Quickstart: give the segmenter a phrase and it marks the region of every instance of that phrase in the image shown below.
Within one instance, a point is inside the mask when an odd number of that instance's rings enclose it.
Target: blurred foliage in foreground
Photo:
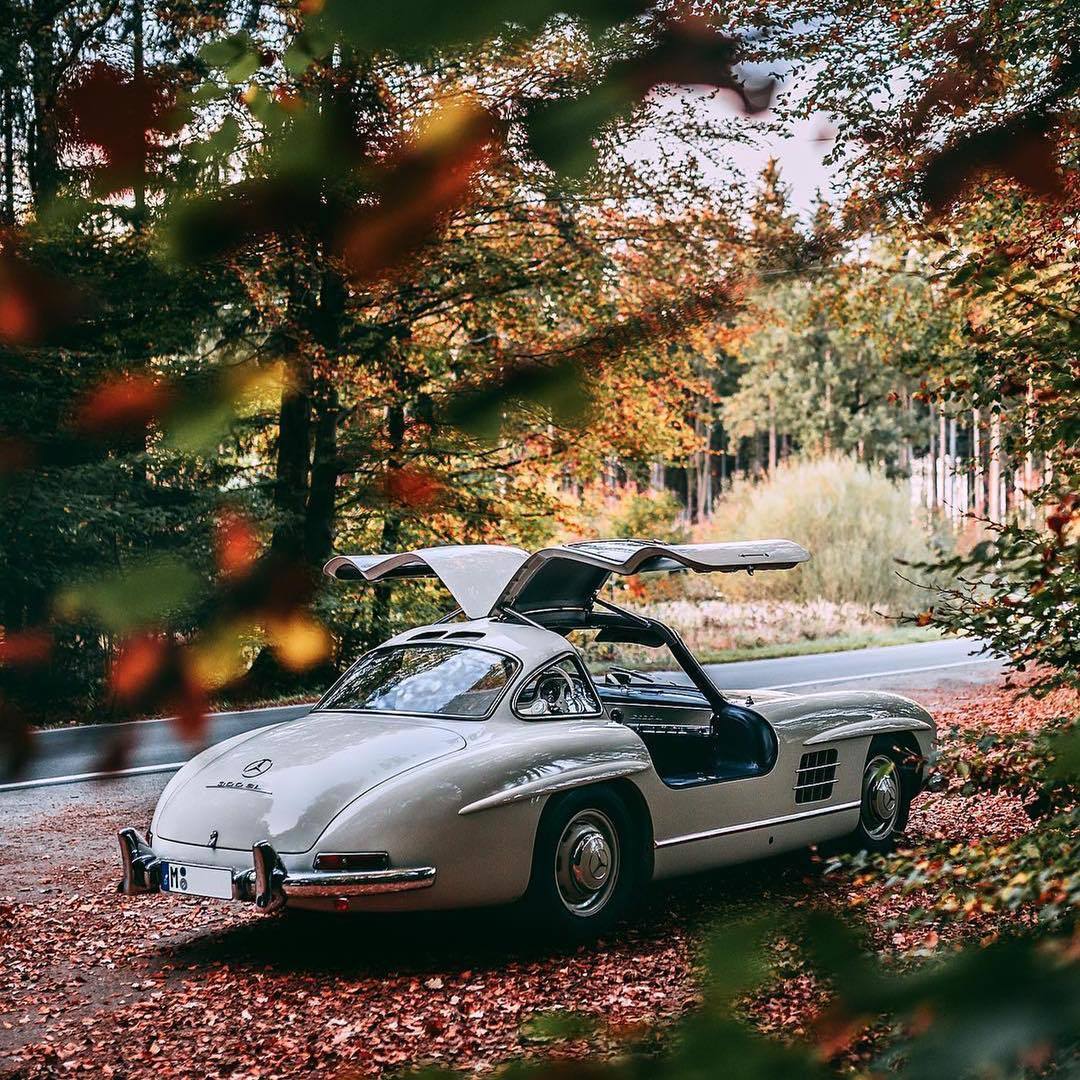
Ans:
[[[1009,526],[951,567],[970,579],[922,618],[980,632],[1059,682],[1076,682],[1075,589],[1079,550],[1075,107],[1080,80],[1076,3],[733,5],[723,10],[629,0],[474,3],[147,4],[145,0],[28,0],[0,5],[0,353],[0,551],[3,557],[0,734],[17,766],[27,719],[47,707],[99,708],[106,697],[132,713],[173,709],[196,740],[211,694],[244,685],[271,687],[334,664],[317,569],[333,545],[391,550],[424,542],[544,538],[556,507],[544,480],[604,469],[610,457],[708,456],[697,423],[731,388],[725,360],[738,351],[754,371],[725,412],[734,426],[768,414],[773,460],[780,419],[825,450],[904,444],[905,423],[882,424],[894,380],[870,360],[917,377],[919,404],[985,414],[1029,479],[1047,528]],[[874,971],[846,931],[831,922],[786,920],[835,989],[837,1025],[884,1013],[900,1024],[897,1067],[915,1076],[1039,1069],[1068,1048],[1078,1026],[1074,804],[1050,811],[1026,844],[1004,852],[962,852],[918,870],[928,882],[972,878],[972,893],[1015,897],[1033,929],[910,973]],[[748,62],[798,71],[800,93],[777,103],[777,118],[824,110],[855,182],[838,226],[824,215],[808,239],[785,227],[744,229],[742,192],[705,183],[699,158],[664,150],[664,169],[630,162],[616,152],[644,130],[658,146],[694,146],[747,138],[743,119],[768,107],[774,86]],[[660,1057],[590,1065],[592,1073],[701,1075],[722,1067],[748,1075],[813,1075],[825,1068],[809,1050],[756,1038],[729,1017],[730,1001],[754,982],[761,926],[723,937],[713,950],[705,1005]],[[394,627],[397,600],[379,588],[334,629],[346,655]],[[706,86],[733,110],[712,123],[664,98],[674,85]],[[783,283],[803,274],[858,282],[813,296]],[[749,336],[738,318],[754,290],[762,319],[778,333]],[[838,380],[854,389],[840,424],[830,395]],[[785,321],[799,328],[798,348],[777,352]],[[1056,759],[1075,762],[1075,735],[1062,735]]]
[[[448,19],[439,5],[400,4],[391,15],[345,3],[174,5],[38,0],[0,8],[5,43],[0,52],[0,441],[1,553],[0,734],[17,768],[29,720],[174,711],[195,740],[211,697],[275,694],[328,680],[337,664],[431,606],[429,593],[399,600],[386,585],[345,603],[324,593],[317,574],[333,548],[387,550],[451,541],[543,542],[559,509],[549,482],[617,456],[679,455],[690,442],[678,405],[699,379],[688,361],[666,348],[688,328],[730,310],[744,271],[731,196],[713,197],[694,162],[654,170],[612,155],[613,141],[644,122],[642,102],[656,85],[693,81],[728,99],[732,111],[706,133],[691,119],[653,114],[648,122],[692,136],[739,138],[739,118],[766,107],[773,82],[735,75],[746,48],[729,23],[637,1],[477,5]]]

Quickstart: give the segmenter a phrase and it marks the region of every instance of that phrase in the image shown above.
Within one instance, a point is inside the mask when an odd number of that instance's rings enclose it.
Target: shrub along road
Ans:
[[[926,890],[905,891],[878,874],[845,870],[830,875],[807,853],[655,887],[632,922],[598,945],[566,951],[532,938],[510,912],[415,917],[263,918],[241,905],[116,895],[115,828],[147,821],[166,775],[145,776],[0,793],[0,1051],[0,1074],[32,1079],[77,1073],[129,1076],[303,1076],[320,1066],[339,1076],[375,1073],[425,1061],[478,1070],[524,1054],[608,1052],[649,1024],[670,1022],[699,1001],[696,962],[705,927],[718,919],[730,924],[760,905],[772,913],[817,903],[865,917],[872,944],[889,963],[947,948],[959,938],[978,940],[1025,916],[1024,912],[974,910],[964,921],[907,923],[911,911],[934,906]],[[913,846],[1013,841],[1033,827],[1019,792],[1002,782],[994,791],[965,794],[955,766],[977,751],[971,737],[1009,727],[1029,732],[1076,701],[1033,702],[994,687],[912,690],[943,722],[950,791],[919,796],[908,831]],[[877,1038],[872,1028],[826,1033],[813,1026],[829,995],[789,949],[778,949],[769,981],[746,1002],[746,1016],[774,1037],[815,1037],[820,1054],[842,1068],[864,1063]],[[588,1041],[538,1042],[529,1018],[551,1010],[583,1011],[602,1025]]]
[[[902,690],[907,686],[928,686],[990,679],[1000,671],[999,662],[972,655],[977,646],[968,640],[950,639],[942,641],[706,666],[711,678],[724,690],[781,689],[789,688],[810,691],[845,686]],[[0,785],[0,791],[25,786],[84,780],[102,772],[104,763],[123,759],[125,775],[174,771],[197,750],[183,740],[169,722],[157,720],[51,729],[35,734],[34,757],[20,776]],[[243,732],[300,716],[310,708],[306,704],[214,714],[207,728],[209,745]]]

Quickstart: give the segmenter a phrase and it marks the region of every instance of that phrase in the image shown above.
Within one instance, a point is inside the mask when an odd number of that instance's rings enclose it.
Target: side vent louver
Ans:
[[[795,800],[797,804],[824,800],[831,796],[836,779],[838,752],[834,747],[802,755],[795,782]]]

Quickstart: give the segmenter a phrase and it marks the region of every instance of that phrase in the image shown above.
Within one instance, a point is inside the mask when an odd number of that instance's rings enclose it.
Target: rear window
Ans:
[[[354,710],[435,715],[467,719],[483,719],[490,713],[515,672],[516,662],[512,658],[477,648],[439,643],[400,646],[376,650],[363,656],[328,693],[319,706],[320,710]]]

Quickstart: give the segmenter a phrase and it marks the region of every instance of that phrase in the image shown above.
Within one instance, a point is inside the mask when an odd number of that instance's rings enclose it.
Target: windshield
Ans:
[[[468,719],[483,719],[489,714],[514,673],[516,662],[511,658],[481,649],[440,643],[392,647],[371,652],[362,657],[328,693],[318,707],[322,710],[358,710],[395,713],[416,713]]]

